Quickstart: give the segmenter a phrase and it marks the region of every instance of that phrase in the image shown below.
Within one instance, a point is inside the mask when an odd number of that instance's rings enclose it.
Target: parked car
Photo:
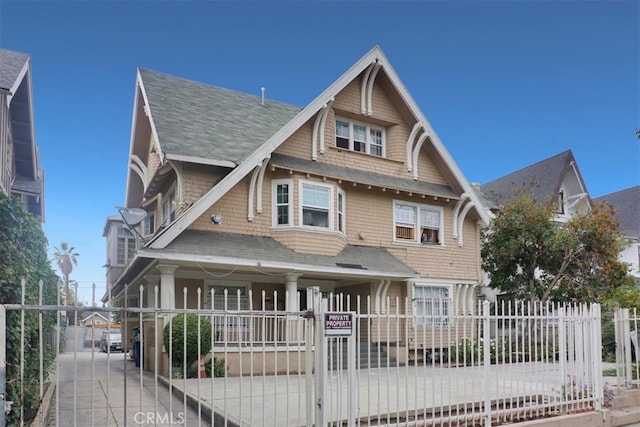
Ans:
[[[120,352],[124,351],[122,344],[122,340],[120,332],[112,332],[104,331],[101,338],[100,345],[100,350],[103,352],[112,352],[116,351]]]

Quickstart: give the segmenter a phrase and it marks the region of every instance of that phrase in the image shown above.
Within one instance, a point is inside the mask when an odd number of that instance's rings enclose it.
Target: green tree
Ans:
[[[592,302],[602,300],[614,289],[632,282],[627,265],[618,260],[618,255],[624,245],[619,232],[619,225],[610,206],[603,204],[594,204],[590,211],[574,214],[565,224],[554,221],[556,211],[554,201],[537,202],[528,189],[518,189],[513,192],[518,197],[503,205],[500,215],[492,221],[491,228],[484,233],[481,253],[483,269],[488,273],[491,282],[490,286],[503,292],[507,298],[542,302],[551,301]]]
[[[65,304],[69,306],[69,298],[70,294],[69,283],[69,276],[73,270],[73,266],[77,266],[77,259],[80,255],[75,251],[75,247],[71,246],[66,242],[62,242],[59,248],[55,247],[54,260],[63,276],[64,281],[65,299]]]

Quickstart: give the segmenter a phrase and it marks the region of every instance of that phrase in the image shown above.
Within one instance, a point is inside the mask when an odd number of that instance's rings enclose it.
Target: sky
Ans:
[[[634,134],[640,127],[640,2],[635,0],[441,1],[259,1],[40,1],[0,0],[0,47],[30,54],[32,62],[36,141],[45,173],[45,231],[51,250],[65,240],[81,254],[70,280],[78,280],[80,299],[92,303],[92,283],[96,283],[96,302],[105,292],[106,243],[102,235],[106,217],[118,213],[114,207],[124,205],[136,69],[142,67],[260,96],[260,87],[266,87],[266,97],[304,107],[375,45],[379,45],[469,182],[484,183],[571,148],[592,198],[640,184],[640,142]]]

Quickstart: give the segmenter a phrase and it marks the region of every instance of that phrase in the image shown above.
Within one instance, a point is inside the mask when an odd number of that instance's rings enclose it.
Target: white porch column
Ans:
[[[299,309],[298,305],[297,284],[297,279],[302,275],[295,273],[290,273],[285,276],[286,282],[286,286],[287,298],[285,308],[286,311],[298,311]]]
[[[167,309],[175,309],[175,270],[179,267],[175,265],[168,265],[164,264],[158,266],[158,270],[161,272],[160,281],[160,308]]]

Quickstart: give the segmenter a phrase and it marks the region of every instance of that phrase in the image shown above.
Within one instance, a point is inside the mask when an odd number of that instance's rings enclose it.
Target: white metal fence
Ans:
[[[603,398],[599,305],[536,305],[522,304],[491,306],[486,302],[462,314],[449,310],[422,310],[428,314],[412,315],[415,300],[395,299],[379,305],[369,298],[334,295],[322,300],[318,288],[310,289],[307,296],[308,311],[279,311],[277,300],[287,301],[287,294],[253,295],[249,290],[244,307],[225,293],[212,310],[186,304],[190,299],[185,288],[182,308],[125,307],[99,308],[113,321],[121,318],[123,341],[129,350],[137,349],[132,357],[100,352],[98,348],[67,345],[66,353],[54,348],[55,361],[50,373],[55,386],[52,425],[154,425],[166,420],[183,425],[267,425],[271,426],[336,425],[492,425],[579,411],[601,409]],[[0,306],[0,333],[8,312],[24,314],[56,313],[57,331],[63,331],[59,313],[64,310],[76,317],[80,307],[13,305]],[[345,336],[333,336],[326,333],[325,312],[351,313],[350,332]],[[166,341],[162,334],[165,325],[182,313],[195,315],[196,326],[186,323]],[[195,363],[182,363],[194,349],[187,338],[196,338]],[[0,367],[7,356],[0,351]],[[135,336],[132,328],[138,328],[142,335]],[[46,380],[44,369],[39,378]]]
[[[635,309],[617,309],[614,315],[616,354],[616,373],[618,386],[628,388],[640,386],[640,335],[639,331],[640,323],[640,313]]]

